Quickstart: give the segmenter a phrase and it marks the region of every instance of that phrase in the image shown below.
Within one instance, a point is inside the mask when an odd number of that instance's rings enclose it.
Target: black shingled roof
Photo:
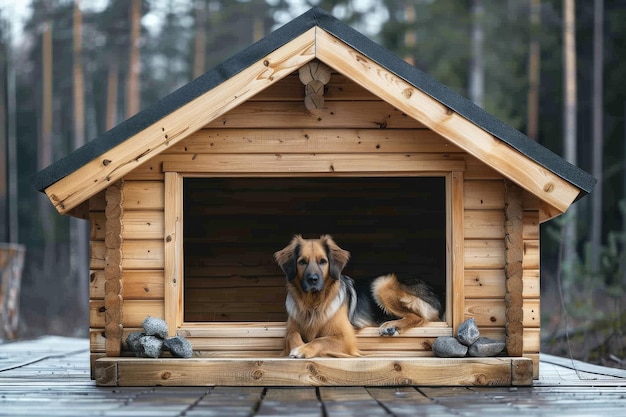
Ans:
[[[503,122],[403,60],[318,7],[314,7],[308,11],[189,83],[61,159],[34,175],[32,182],[36,189],[43,192],[46,188],[117,145],[128,139],[188,102],[202,95],[313,27],[318,26],[377,63],[501,140],[581,190],[579,198],[591,192],[596,182],[595,178]]]

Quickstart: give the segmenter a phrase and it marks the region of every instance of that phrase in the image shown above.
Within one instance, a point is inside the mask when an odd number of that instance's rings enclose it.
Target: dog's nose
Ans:
[[[311,284],[316,284],[319,280],[320,277],[319,274],[311,274],[307,276],[307,281]]]

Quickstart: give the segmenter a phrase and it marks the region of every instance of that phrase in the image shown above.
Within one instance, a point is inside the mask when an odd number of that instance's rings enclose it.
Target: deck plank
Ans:
[[[273,416],[278,415],[301,416],[376,416],[455,415],[489,417],[514,414],[518,416],[540,415],[597,416],[622,415],[626,406],[626,371],[601,367],[541,354],[540,377],[531,387],[350,387],[240,387],[218,386],[194,387],[97,387],[90,377],[88,339],[46,337],[37,340],[0,344],[0,416],[30,416],[65,417],[99,415],[108,416]]]

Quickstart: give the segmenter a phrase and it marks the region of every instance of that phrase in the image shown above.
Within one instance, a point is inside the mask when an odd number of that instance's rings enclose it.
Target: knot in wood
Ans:
[[[161,371],[160,377],[162,380],[166,380],[170,378],[171,376],[171,372],[167,371],[163,371],[162,373]]]
[[[551,182],[544,185],[543,190],[548,193],[552,192],[554,189],[555,188],[554,183],[551,183]]]
[[[104,166],[108,166],[111,162],[112,161],[108,159],[104,159],[102,162]]]
[[[398,372],[402,371],[402,366],[398,363],[394,363],[393,366],[394,370]]]
[[[256,369],[258,370],[253,371],[252,376],[253,379],[256,380],[260,380],[263,376],[263,371]]]

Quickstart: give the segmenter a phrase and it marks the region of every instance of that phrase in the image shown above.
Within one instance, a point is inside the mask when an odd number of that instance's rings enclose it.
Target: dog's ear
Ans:
[[[350,257],[350,253],[347,251],[339,247],[334,241],[330,235],[323,235],[319,238],[326,250],[329,260],[329,272],[331,277],[338,280]]]
[[[300,252],[300,246],[302,239],[301,235],[296,235],[286,247],[274,253],[274,258],[285,274],[288,281],[292,281],[296,276],[296,262]]]

